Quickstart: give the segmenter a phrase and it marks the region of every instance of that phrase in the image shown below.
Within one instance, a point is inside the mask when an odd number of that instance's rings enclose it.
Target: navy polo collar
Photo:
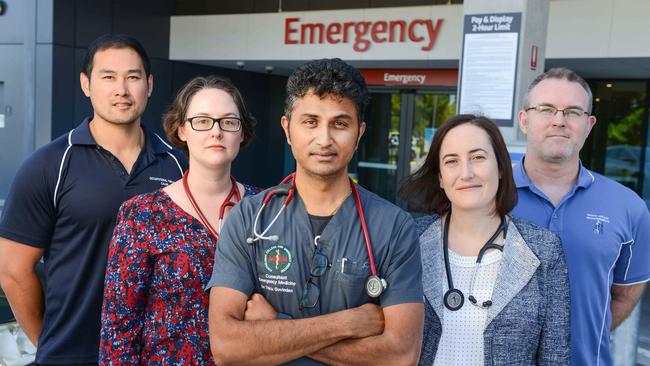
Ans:
[[[164,154],[172,150],[172,146],[170,145],[161,137],[141,124],[141,127],[145,133],[145,151],[151,151],[155,154]],[[96,146],[97,144],[89,130],[89,126],[90,118],[86,117],[71,133],[69,142],[73,145],[87,145]]]
[[[534,186],[527,174],[524,167],[524,163],[525,155],[519,163],[515,166],[513,170],[513,174],[515,182],[517,188],[528,187]],[[584,167],[581,161],[579,161],[579,175],[576,184],[577,187],[587,188],[595,181],[595,177],[593,175],[589,170]]]

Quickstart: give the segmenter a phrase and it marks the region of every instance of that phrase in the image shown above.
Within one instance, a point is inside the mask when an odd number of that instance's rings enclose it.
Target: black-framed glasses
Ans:
[[[322,253],[318,247],[317,247],[312,258],[310,276],[307,281],[303,290],[299,307],[300,310],[314,308],[318,302],[320,295],[320,288],[316,280],[319,277],[323,276],[330,266],[329,259]]]
[[[213,128],[215,123],[217,123],[222,131],[235,132],[239,131],[241,129],[242,123],[241,119],[236,117],[231,117],[213,118],[206,116],[195,116],[187,119],[187,122],[189,122],[193,130],[198,131],[207,131]]]
[[[561,112],[563,116],[567,119],[577,119],[581,118],[585,115],[589,116],[589,113],[581,109],[576,107],[572,107],[563,109],[559,109],[553,106],[547,105],[540,105],[532,107],[526,108],[525,111],[535,110],[543,117],[548,118],[552,118],[558,113],[556,112]]]

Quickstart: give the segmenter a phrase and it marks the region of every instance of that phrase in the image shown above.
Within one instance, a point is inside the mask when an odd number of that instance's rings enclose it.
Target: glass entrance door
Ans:
[[[594,109],[593,113],[598,119],[581,153],[582,162],[588,167],[613,179],[635,191],[643,198],[650,208],[650,150],[648,146],[647,135],[648,104],[647,85],[645,81],[595,81],[591,83],[594,99]]]
[[[445,93],[427,94],[416,94],[414,100],[415,104],[413,125],[412,132],[412,151],[409,163],[409,173],[413,172],[419,168],[428,154],[432,139],[436,129],[456,113],[456,95]]]
[[[426,157],[435,129],[455,113],[456,105],[455,90],[418,92],[411,90],[388,90],[371,93],[371,101],[366,114],[367,129],[358,149],[356,172],[361,185],[390,201],[405,208],[405,204],[397,196],[400,182],[409,174],[417,169]]]
[[[357,176],[361,185],[391,202],[395,202],[396,191],[398,175],[397,170],[399,155],[400,126],[402,106],[402,95],[398,93],[372,93],[371,102],[366,114],[366,132],[359,145],[358,152]]]

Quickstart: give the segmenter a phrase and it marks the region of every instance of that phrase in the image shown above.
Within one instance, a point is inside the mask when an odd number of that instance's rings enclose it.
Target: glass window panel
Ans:
[[[396,200],[397,176],[397,165],[399,149],[401,106],[401,94],[373,93],[366,115],[367,129],[359,145],[358,152],[357,175],[359,179],[359,183],[371,191],[392,202]]]
[[[415,109],[411,143],[410,158],[410,171],[413,172],[421,166],[427,156],[435,130],[447,120],[455,114],[456,108],[456,94],[419,94],[415,96]]]
[[[583,162],[590,168],[611,178],[643,195],[648,203],[648,195],[641,186],[642,176],[648,176],[647,168],[642,169],[642,149],[646,146],[644,133],[646,122],[646,83],[642,81],[598,81],[592,83],[594,98],[594,114],[598,120],[581,155]]]

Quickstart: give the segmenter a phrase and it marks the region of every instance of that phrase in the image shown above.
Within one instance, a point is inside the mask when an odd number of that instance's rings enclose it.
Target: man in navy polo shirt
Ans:
[[[0,223],[0,283],[8,298],[17,320],[31,341],[38,347],[36,361],[40,364],[96,364],[98,359],[99,335],[104,276],[108,246],[120,204],[132,196],[159,188],[180,178],[187,161],[157,135],[141,126],[141,119],[153,86],[149,57],[139,42],[127,35],[104,35],[89,45],[80,76],[81,88],[92,104],[94,113],[73,130],[39,149],[23,163],[13,182]],[[44,292],[33,268],[42,257],[44,261],[45,283]]]
[[[536,78],[529,87],[519,119],[520,128],[528,137],[526,154],[522,161],[513,171],[519,195],[518,204],[512,213],[551,230],[561,237],[568,265],[571,295],[571,365],[612,365],[609,343],[610,330],[619,325],[630,313],[644,291],[646,281],[650,280],[650,215],[644,202],[635,192],[612,180],[584,168],[579,159],[579,152],[597,119],[591,115],[592,94],[587,83],[571,70],[561,68],[550,70]]]

